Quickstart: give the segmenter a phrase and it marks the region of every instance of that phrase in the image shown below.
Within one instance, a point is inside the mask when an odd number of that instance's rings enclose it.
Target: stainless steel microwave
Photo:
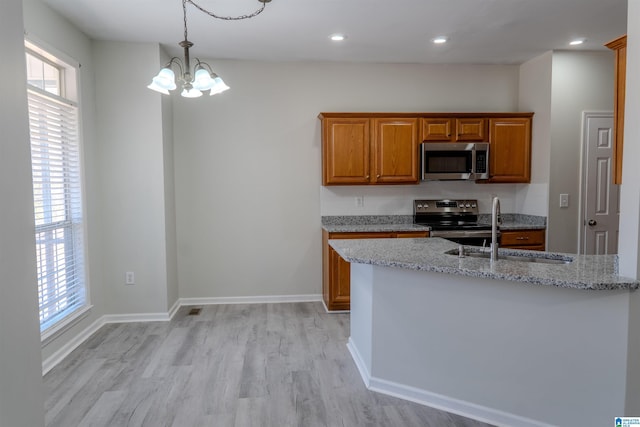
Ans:
[[[421,180],[468,180],[489,179],[489,143],[435,143],[425,142],[421,144]]]

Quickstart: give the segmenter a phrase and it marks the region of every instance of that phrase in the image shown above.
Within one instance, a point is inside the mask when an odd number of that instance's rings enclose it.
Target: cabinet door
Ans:
[[[331,268],[329,272],[330,276],[329,280],[330,286],[329,292],[330,296],[327,306],[328,310],[349,310],[350,306],[350,263],[344,260],[333,248],[329,247],[329,261]]]
[[[456,120],[456,141],[462,142],[466,141],[487,142],[486,131],[487,123],[485,119],[481,118],[460,118]]]
[[[394,119],[373,119],[374,175],[371,182],[382,183],[419,183],[418,160],[418,118]]]
[[[445,142],[451,140],[452,136],[453,119],[445,118],[421,118],[422,141]]]
[[[323,229],[322,238],[323,286],[323,299],[328,311],[341,310],[349,310],[350,306],[350,264],[341,257],[328,243],[328,239],[357,239],[380,238],[390,238],[395,237],[394,233],[377,232],[367,233],[352,232],[338,233],[330,233]]]
[[[531,118],[511,118],[501,119],[490,119],[489,141],[490,145],[490,182],[530,183],[531,155]]]
[[[323,185],[340,184],[368,184],[370,180],[370,120],[366,118],[329,118],[323,120],[322,126],[323,142]]]

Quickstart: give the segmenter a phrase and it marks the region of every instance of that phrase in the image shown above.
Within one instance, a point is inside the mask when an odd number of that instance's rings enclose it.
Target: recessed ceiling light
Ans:
[[[580,39],[575,39],[570,42],[569,44],[573,46],[580,45],[584,43],[586,39],[582,38],[578,38]]]
[[[334,34],[330,36],[330,39],[333,41],[342,41],[346,39],[346,35],[342,34]]]
[[[439,36],[432,39],[432,42],[435,44],[442,44],[447,42],[447,37],[443,36]]]

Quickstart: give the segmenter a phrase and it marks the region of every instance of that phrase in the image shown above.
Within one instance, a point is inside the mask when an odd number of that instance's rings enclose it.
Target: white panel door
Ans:
[[[585,152],[583,170],[583,200],[584,200],[582,237],[584,254],[617,254],[618,238],[619,210],[619,198],[620,186],[612,184],[613,120],[611,116],[601,114],[585,113],[585,132],[584,136]]]

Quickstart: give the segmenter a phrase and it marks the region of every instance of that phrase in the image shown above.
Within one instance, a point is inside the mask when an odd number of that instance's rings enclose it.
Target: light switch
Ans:
[[[569,206],[569,194],[562,193],[564,194],[560,194],[560,200],[559,207],[562,208],[568,208]]]

